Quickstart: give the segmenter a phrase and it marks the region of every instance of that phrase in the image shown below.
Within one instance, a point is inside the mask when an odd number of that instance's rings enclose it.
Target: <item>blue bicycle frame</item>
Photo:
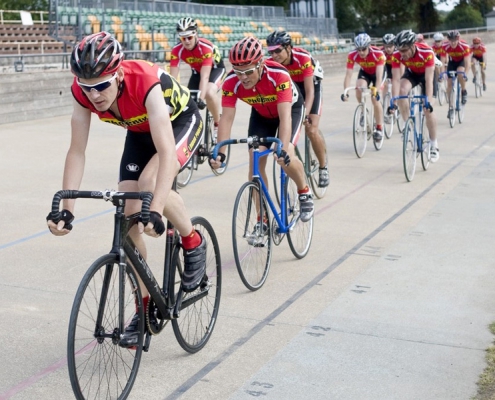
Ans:
[[[420,117],[424,112],[424,107],[429,107],[428,97],[425,95],[404,95],[402,96],[398,96],[391,98],[390,103],[390,107],[393,108],[395,100],[404,99],[409,99],[410,103],[409,118],[412,118],[414,122],[414,129],[417,146],[418,152],[422,152],[422,132],[418,132],[417,125],[416,115],[414,110],[417,106]]]

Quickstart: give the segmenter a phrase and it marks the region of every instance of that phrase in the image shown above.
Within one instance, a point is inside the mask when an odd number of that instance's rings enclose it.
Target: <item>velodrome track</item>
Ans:
[[[144,353],[138,377],[130,399],[247,399],[256,397],[275,399],[467,399],[475,394],[477,378],[485,366],[484,351],[494,339],[486,327],[495,320],[495,131],[493,118],[495,95],[495,66],[488,64],[488,90],[477,100],[470,78],[464,123],[449,127],[446,106],[435,106],[439,133],[440,160],[424,173],[419,163],[414,181],[407,184],[402,168],[401,141],[397,131],[378,153],[370,143],[365,157],[357,160],[352,143],[352,118],[356,102],[341,103],[343,73],[329,74],[324,81],[324,112],[321,125],[329,151],[331,183],[325,198],[316,202],[315,232],[309,256],[299,261],[292,256],[286,240],[274,250],[269,280],[258,292],[249,292],[238,278],[231,247],[232,208],[238,188],[247,177],[246,148],[235,145],[227,174],[216,178],[204,164],[194,173],[192,182],[181,192],[192,215],[203,215],[213,224],[220,242],[224,274],[219,318],[210,342],[201,352],[189,356],[179,347],[170,327],[152,340],[150,353]],[[0,399],[73,399],[66,366],[66,338],[70,308],[81,277],[92,262],[110,249],[114,208],[102,201],[78,200],[73,233],[60,239],[49,234],[45,222],[53,194],[60,189],[64,159],[69,141],[70,116],[1,125],[2,146],[0,151],[2,228],[0,232],[0,334],[1,350]],[[125,130],[94,120],[88,148],[83,191],[115,188]],[[163,239],[147,238],[151,264],[158,275]],[[244,137],[250,108],[240,104],[233,137]],[[489,54],[495,53],[495,45],[488,45]]]

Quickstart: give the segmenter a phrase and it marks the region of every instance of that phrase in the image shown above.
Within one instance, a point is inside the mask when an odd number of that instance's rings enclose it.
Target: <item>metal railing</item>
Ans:
[[[20,20],[15,20],[5,19],[4,16],[5,13],[14,14],[20,14],[21,10],[1,10],[0,8],[0,24],[2,25],[5,23],[19,23],[23,22],[19,19]],[[48,23],[48,18],[44,18],[43,15],[48,15],[49,11],[29,11],[30,13],[35,15],[39,15],[39,20],[33,19],[33,23],[35,24],[39,24],[44,25],[42,24]]]

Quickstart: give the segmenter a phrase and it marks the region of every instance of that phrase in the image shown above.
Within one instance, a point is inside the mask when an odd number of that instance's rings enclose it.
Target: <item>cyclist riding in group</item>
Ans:
[[[385,75],[386,79],[392,79],[392,64],[393,54],[395,50],[395,34],[389,33],[384,35],[382,39],[383,41],[383,46],[381,49],[386,57],[385,64]]]
[[[318,130],[319,123],[322,110],[322,87],[323,71],[319,65],[307,50],[297,47],[293,47],[290,35],[284,31],[273,31],[266,39],[269,54],[273,60],[283,65],[289,72],[293,81],[298,87],[304,99],[305,103],[306,115],[304,119],[304,124],[306,128],[306,133],[310,140],[320,166],[318,187],[325,187],[329,185],[329,175],[326,163],[326,147],[323,138],[319,135]]]
[[[483,90],[486,91],[486,71],[485,73],[486,67],[486,48],[479,37],[474,37],[472,43],[471,47],[470,45],[470,50],[472,54],[472,61],[471,65],[473,74],[473,81],[474,83],[476,78],[475,73],[475,60],[477,60],[480,64],[481,73],[482,79]]]
[[[365,33],[361,33],[355,37],[354,44],[356,48],[348,54],[346,68],[346,73],[344,81],[344,89],[349,87],[355,63],[361,67],[357,78],[356,87],[370,87],[371,84],[376,88],[376,92],[372,97],[372,102],[374,109],[374,113],[376,121],[376,129],[373,134],[374,140],[381,141],[383,137],[383,110],[379,100],[379,92],[382,82],[384,72],[385,56],[383,52],[376,47],[371,45],[371,39],[369,35]],[[361,102],[361,91],[357,89],[356,94],[358,102]],[[341,97],[342,101],[347,101],[347,97],[343,95]]]
[[[422,89],[422,93],[428,97],[428,107],[425,107],[426,124],[429,131],[430,140],[430,155],[432,163],[438,161],[439,157],[439,152],[436,132],[437,124],[435,116],[433,113],[434,89],[434,77],[435,67],[434,60],[435,56],[431,47],[424,43],[417,43],[416,38],[416,34],[410,30],[404,30],[397,34],[395,41],[397,50],[394,54],[394,60],[392,65],[393,87],[393,97],[408,95],[411,89],[419,84]],[[409,109],[407,99],[402,99],[398,101],[399,110],[405,122],[409,116]],[[402,63],[406,67],[405,72],[401,75],[400,69]]]
[[[433,37],[434,41],[431,46],[435,54],[436,60],[435,59],[436,71],[436,77],[437,75],[439,81],[443,80],[442,79],[440,75],[443,71],[444,66],[442,62],[442,57],[445,57],[445,51],[443,47],[444,41],[444,36],[442,33],[438,32],[436,33],[435,33]]]
[[[188,83],[187,87],[192,90],[199,90],[198,106],[202,109],[205,107],[204,99],[214,121],[214,135],[216,136],[221,113],[220,99],[217,94],[225,76],[226,71],[223,60],[217,47],[210,41],[204,38],[198,37],[198,27],[196,21],[189,17],[179,19],[177,23],[176,30],[181,42],[174,46],[171,52],[170,69],[170,74],[177,80],[179,73],[179,62],[183,61],[191,66],[192,74]]]
[[[456,30],[452,30],[447,35],[448,41],[443,44],[444,53],[442,56],[442,63],[447,66],[447,72],[454,71],[461,72],[465,72],[466,67],[468,67],[470,59],[470,47],[465,41],[460,39],[460,33]],[[462,91],[461,93],[462,97],[462,104],[466,104],[467,98],[466,81],[463,79],[459,79]],[[449,76],[447,87],[447,93],[450,93],[452,89],[452,80]],[[453,111],[450,109],[449,113]],[[448,58],[448,65],[447,62],[447,56]]]
[[[182,283],[184,291],[192,291],[198,286],[205,272],[206,260],[206,241],[200,233],[194,230],[182,199],[171,187],[180,168],[186,165],[200,141],[202,130],[202,120],[195,102],[190,98],[188,90],[180,85],[176,80],[157,65],[147,61],[135,60],[125,60],[120,43],[108,32],[100,32],[86,37],[74,47],[70,60],[72,72],[75,76],[71,89],[74,98],[71,125],[71,142],[66,158],[63,179],[63,190],[78,190],[82,181],[92,113],[96,114],[101,120],[128,129],[120,165],[118,191],[148,191],[154,194],[150,207],[151,215],[150,222],[145,226],[141,223],[131,229],[129,234],[142,255],[146,257],[146,248],[141,232],[156,238],[165,231],[162,214],[175,225],[183,239],[185,271]],[[70,232],[74,209],[74,200],[64,200],[61,222],[53,223],[51,212],[47,218],[48,227],[55,236],[62,236]],[[137,342],[139,318],[136,314],[127,329],[121,342],[130,347]],[[141,211],[141,201],[134,200],[126,202],[125,213],[130,215]],[[146,287],[141,283],[145,308],[149,298]]]
[[[303,164],[295,154],[295,146],[298,141],[304,116],[304,100],[297,87],[293,82],[287,69],[280,64],[272,60],[263,60],[263,50],[261,42],[253,37],[247,37],[234,44],[229,53],[229,60],[233,68],[227,76],[222,87],[222,116],[219,127],[218,136],[218,142],[229,139],[236,112],[236,104],[238,99],[252,106],[248,129],[247,136],[268,137],[278,137],[282,142],[282,149],[281,156],[277,161],[297,186],[300,204],[300,217],[303,222],[311,221],[314,211],[313,196],[307,183]],[[266,172],[267,157],[263,157],[260,161],[259,171],[265,183],[268,183]],[[216,160],[210,160],[212,167],[219,168],[225,157],[221,148]],[[249,168],[249,180],[252,180],[253,164],[252,150],[250,151]]]

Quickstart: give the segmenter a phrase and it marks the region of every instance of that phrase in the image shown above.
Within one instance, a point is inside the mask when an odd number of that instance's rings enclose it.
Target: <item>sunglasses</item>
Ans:
[[[249,76],[253,74],[259,66],[259,64],[258,63],[255,67],[245,70],[240,70],[233,68],[234,73],[238,76],[243,76],[241,75]]]
[[[92,85],[83,84],[78,81],[77,82],[78,86],[82,88],[85,91],[89,93],[93,90],[98,91],[96,92],[101,92],[109,88],[114,80],[117,78],[118,74],[116,72],[111,78],[105,81]]]
[[[180,36],[180,39],[183,41],[190,41],[194,39],[194,35],[190,35],[192,36]]]
[[[283,50],[284,48],[282,47],[280,47],[274,50],[270,51],[268,51],[269,56],[270,55],[275,54],[280,54]]]

